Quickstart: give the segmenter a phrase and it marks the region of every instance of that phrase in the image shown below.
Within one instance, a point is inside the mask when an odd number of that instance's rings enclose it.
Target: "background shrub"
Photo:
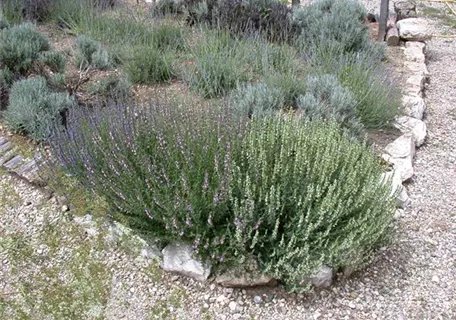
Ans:
[[[58,1],[54,0],[22,0],[22,12],[25,19],[33,21],[43,21],[47,19],[50,13],[53,8],[53,5]]]
[[[125,62],[125,70],[128,76],[128,78],[132,83],[147,84],[166,82],[170,81],[173,76],[173,69],[172,65],[173,61],[173,57],[170,53],[161,51],[151,47],[136,47],[132,53],[131,57]]]
[[[297,104],[298,108],[303,111],[305,116],[312,120],[331,120],[336,122],[349,131],[352,136],[362,138],[363,130],[363,126],[358,120],[356,107],[357,103],[350,91],[341,86],[336,76],[332,75],[320,75],[318,76],[311,76],[307,79],[306,86],[306,93],[298,97]]]
[[[82,35],[77,37],[75,45],[76,49],[75,56],[75,63],[77,67],[82,68],[86,68],[90,67],[103,70],[109,68],[111,63],[110,57],[107,51],[102,47],[101,43],[98,42],[86,37]]]
[[[284,103],[284,107],[288,109],[291,108],[297,109],[297,100],[300,95],[305,93],[305,81],[299,77],[295,72],[283,73],[274,72],[267,74],[264,81],[269,87],[274,88],[280,91],[285,100]]]
[[[184,2],[189,13],[189,20],[190,24],[198,22],[220,29],[228,30],[232,35],[241,36],[256,34],[260,34],[269,40],[274,41],[280,41],[289,40],[293,35],[291,16],[291,9],[285,4],[276,1],[268,0],[222,0],[218,1],[210,0],[197,1],[193,0],[188,0]]]
[[[163,24],[159,25],[153,27],[153,32],[152,36],[153,44],[155,47],[164,51],[182,51],[186,46],[186,41],[183,29],[177,26]]]
[[[338,78],[340,83],[351,92],[357,103],[356,108],[357,116],[366,129],[377,129],[389,126],[397,114],[400,107],[400,93],[394,77],[386,68],[386,66],[373,57],[365,53],[340,56],[327,55],[326,58],[314,59],[310,62],[315,66],[313,72],[317,74],[334,73]]]
[[[73,102],[66,93],[51,93],[47,86],[45,78],[41,77],[36,77],[16,82],[15,82],[11,88],[7,110],[2,113],[5,121],[10,130],[17,132],[28,134],[34,140],[43,140],[49,137],[49,136],[54,125],[61,122],[60,113],[72,106]]]
[[[304,53],[317,53],[324,54],[328,52],[335,54],[340,54],[366,51],[373,51],[382,52],[382,47],[371,41],[368,30],[368,26],[366,22],[367,12],[363,5],[354,0],[320,0],[302,8],[294,10],[293,15],[293,22],[300,35],[297,42]]]
[[[0,63],[9,68],[12,72],[24,74],[30,69],[34,61],[38,58],[41,51],[49,50],[50,46],[47,38],[42,33],[35,31],[32,24],[26,23],[27,24],[16,25],[2,31],[0,35]]]
[[[51,70],[52,71],[56,73],[64,73],[66,66],[66,58],[64,54],[60,52],[52,51],[48,52],[41,53],[39,57],[39,61],[44,65],[48,66]]]
[[[249,117],[254,116],[270,115],[276,113],[283,108],[285,99],[281,92],[277,89],[269,87],[262,83],[257,84],[252,84],[237,86],[239,87],[230,94],[230,103],[233,109],[240,115]]]
[[[191,59],[188,63],[184,75],[184,80],[189,84],[190,88],[198,92],[205,98],[211,98],[224,95],[234,88],[240,82],[244,81],[248,78],[246,74],[247,68],[243,65],[244,57],[240,48],[241,44],[238,40],[232,39],[226,32],[217,32],[213,33],[207,33],[204,39],[199,42],[192,50]]]
[[[49,87],[54,90],[61,91],[66,90],[66,79],[65,74],[61,73],[55,73],[51,75],[50,75],[47,80]]]

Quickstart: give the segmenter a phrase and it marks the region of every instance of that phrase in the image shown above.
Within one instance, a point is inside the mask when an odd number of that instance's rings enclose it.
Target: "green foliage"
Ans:
[[[66,80],[65,74],[59,73],[53,73],[48,79],[48,84],[52,89],[59,90],[65,90]]]
[[[109,68],[111,64],[111,59],[107,51],[102,47],[101,43],[82,35],[77,38],[75,44],[76,48],[75,57],[75,65],[80,68],[88,68],[90,67],[103,70]]]
[[[188,21],[191,25],[196,22],[205,24],[220,29],[228,30],[232,35],[241,36],[256,34],[260,34],[269,40],[274,41],[279,41],[290,40],[293,36],[292,21],[290,18],[292,10],[285,4],[269,0],[218,0],[220,1],[208,0],[199,1],[191,0],[184,0],[189,15]]]
[[[0,11],[4,21],[9,25],[10,24],[17,24],[23,22],[24,17],[22,11],[22,1],[24,0],[2,0],[1,2]]]
[[[305,83],[295,72],[285,73],[278,73],[274,72],[267,75],[264,81],[269,87],[274,88],[280,91],[285,100],[284,103],[285,108],[297,108],[297,100],[300,95],[305,93]]]
[[[394,77],[383,65],[370,62],[370,59],[354,59],[340,68],[340,82],[352,92],[357,102],[356,110],[359,118],[366,128],[371,129],[378,129],[386,127],[390,125],[399,112],[400,106],[400,98],[401,94]]]
[[[2,30],[10,27],[10,24],[3,15],[2,12],[2,10],[0,10],[0,31]]]
[[[290,73],[297,69],[301,68],[297,53],[295,49],[285,44],[279,45],[271,44],[257,37],[253,37],[241,42],[243,46],[243,55],[245,55],[246,64],[252,68],[254,73],[260,76],[262,76],[274,73]]]
[[[242,156],[234,163],[232,182],[230,186],[230,199],[236,227],[229,241],[235,241],[236,254],[240,260],[251,254],[256,257],[263,271],[283,281],[291,290],[298,290],[304,285],[303,280],[321,266],[326,265],[337,268],[349,265],[357,266],[367,260],[371,252],[386,238],[395,208],[394,197],[390,196],[390,189],[380,183],[381,168],[378,159],[365,145],[353,142],[345,135],[341,134],[338,125],[332,123],[304,122],[290,115],[285,117],[269,117],[257,119],[252,122],[242,145]]]
[[[341,86],[336,76],[332,75],[320,75],[318,76],[311,76],[307,79],[306,88],[306,93],[298,98],[297,104],[299,109],[303,111],[305,116],[313,120],[331,120],[336,122],[349,132],[353,137],[362,137],[363,131],[363,127],[358,119],[356,109],[357,103],[350,91]]]
[[[71,173],[101,195],[121,213],[119,218],[137,230],[155,235],[164,240],[182,239],[186,241],[209,240],[225,234],[225,226],[230,223],[226,204],[228,187],[229,163],[232,154],[239,143],[235,138],[242,130],[242,124],[233,118],[230,110],[224,109],[218,113],[213,107],[202,110],[170,106],[150,105],[146,107],[125,106],[121,103],[108,103],[107,108],[94,108],[93,113],[83,109],[73,109],[68,118],[68,131],[63,133],[58,132],[50,144]],[[106,179],[112,179],[108,188],[103,188]],[[87,175],[86,169],[94,170],[93,174]]]
[[[118,99],[127,98],[130,94],[131,87],[131,83],[125,79],[114,76],[110,76],[101,79],[100,81],[94,84],[88,88],[88,94],[94,95],[103,99],[103,100],[112,99]]]
[[[66,64],[66,57],[63,53],[54,51],[49,51],[51,52],[45,52],[40,54],[39,59],[40,62],[45,65],[49,67],[53,72],[58,73],[63,73],[65,72]]]
[[[400,93],[394,77],[386,68],[386,67],[375,58],[368,54],[364,53],[341,56],[335,55],[328,55],[320,59],[312,59],[311,63],[314,65],[314,72],[318,74],[332,73],[337,75],[340,83],[351,92],[357,103],[356,107],[357,115],[363,125],[367,129],[377,129],[389,126],[397,114],[400,107]]]
[[[197,253],[223,267],[244,264],[252,259],[257,261],[262,271],[284,281],[290,290],[301,290],[306,284],[304,280],[323,264],[336,268],[347,266],[358,267],[367,260],[372,252],[386,238],[395,208],[395,198],[389,187],[380,181],[382,169],[378,157],[365,145],[354,141],[340,131],[339,125],[332,122],[303,121],[292,114],[279,116],[245,118],[233,117],[231,109],[197,109],[153,105],[139,108],[122,104],[111,104],[104,108],[94,108],[93,113],[77,108],[70,114],[67,131],[58,133],[51,142],[56,158],[60,159],[69,173],[112,204],[119,213],[115,216],[140,232],[150,234],[164,241],[181,241],[192,244]]]
[[[171,80],[173,76],[173,69],[172,65],[173,61],[173,56],[167,52],[160,51],[150,47],[135,47],[130,58],[125,63],[125,70],[129,79],[133,83],[148,84],[166,82]]]
[[[155,5],[154,6],[151,10],[152,15],[157,16],[163,16],[183,13],[184,9],[183,2],[178,0],[161,0]]]
[[[51,130],[60,119],[60,113],[74,104],[67,94],[50,92],[47,86],[45,78],[41,77],[35,77],[14,83],[10,91],[9,104],[7,110],[2,114],[6,123],[10,130],[17,132],[28,134],[34,140],[43,140],[49,137]]]
[[[382,47],[370,40],[367,23],[365,21],[367,14],[366,9],[358,2],[354,0],[321,0],[304,7],[294,10],[293,15],[293,21],[300,34],[297,43],[301,48],[304,53],[321,54],[325,54],[332,51],[335,54],[339,54],[367,51],[376,51],[381,53]]]
[[[246,69],[243,65],[243,59],[240,42],[230,38],[229,34],[222,32],[217,32],[213,33],[207,33],[204,38],[193,48],[191,57],[192,61],[190,61],[184,73],[184,80],[189,84],[190,88],[198,92],[205,98],[211,98],[225,95],[239,83],[247,79]]]
[[[164,51],[182,51],[186,46],[186,41],[184,33],[182,28],[176,26],[163,24],[152,27],[152,43],[155,47]]]
[[[284,107],[284,97],[278,89],[269,87],[262,83],[259,84],[240,86],[230,94],[230,103],[235,111],[241,115],[250,117],[255,116],[269,115],[275,113]]]
[[[41,33],[35,30],[33,24],[25,23],[27,24],[16,25],[2,31],[0,35],[0,63],[9,68],[13,72],[24,74],[30,69],[33,63],[39,56],[40,52],[49,50],[50,46],[47,38]]]
[[[14,76],[10,69],[6,67],[2,69],[0,69],[0,85],[1,83],[4,87],[8,88],[12,85],[14,80]]]

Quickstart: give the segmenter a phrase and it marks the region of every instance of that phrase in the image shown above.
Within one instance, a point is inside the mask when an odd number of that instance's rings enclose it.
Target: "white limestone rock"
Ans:
[[[415,143],[413,135],[409,134],[404,134],[391,143],[385,148],[385,152],[389,155],[387,161],[393,164],[394,169],[398,172],[401,178],[402,182],[406,181],[412,177],[414,173],[413,166],[413,158],[415,154]]]
[[[407,18],[397,22],[397,26],[399,31],[400,38],[407,41],[424,41],[430,39],[432,36],[432,32],[429,23],[425,19],[419,18]]]
[[[396,119],[393,125],[403,133],[411,133],[414,138],[416,147],[420,147],[424,143],[427,133],[427,127],[425,123],[421,120],[411,117],[407,116],[403,116]]]
[[[163,249],[162,252],[163,256],[162,269],[166,271],[175,273],[192,278],[198,281],[206,281],[211,272],[211,267],[210,263],[201,261],[194,257],[193,256],[193,251],[191,246],[179,243],[170,244]]]
[[[407,115],[411,117],[415,118],[419,120],[423,119],[424,114],[427,108],[426,104],[423,98],[422,98],[418,96],[406,96],[408,95],[402,97],[402,106],[406,114]]]

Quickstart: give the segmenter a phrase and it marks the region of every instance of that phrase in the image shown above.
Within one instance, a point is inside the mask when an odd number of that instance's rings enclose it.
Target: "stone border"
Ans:
[[[413,165],[413,161],[417,148],[423,144],[427,135],[427,127],[424,121],[422,120],[427,108],[424,99],[424,93],[425,83],[428,82],[430,74],[427,68],[425,55],[426,45],[423,41],[430,38],[430,33],[429,26],[426,20],[417,18],[406,18],[397,23],[401,40],[405,41],[404,47],[402,47],[405,59],[403,66],[406,72],[405,86],[403,88],[402,107],[406,115],[396,118],[393,125],[401,131],[402,135],[394,141],[386,146],[382,158],[392,166],[393,170],[384,174],[384,178],[391,179],[393,186],[393,192],[398,192],[396,219],[402,215],[403,211],[410,203],[406,186],[403,184],[413,177],[414,173]]]

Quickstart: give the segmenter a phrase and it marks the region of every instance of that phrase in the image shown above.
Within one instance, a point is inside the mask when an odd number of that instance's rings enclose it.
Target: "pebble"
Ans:
[[[253,298],[255,304],[260,304],[262,302],[262,298],[259,296],[255,296],[254,299]]]
[[[231,301],[228,306],[229,308],[232,312],[236,311],[237,304],[235,303],[237,302]]]
[[[62,213],[63,212],[65,212],[69,211],[69,207],[67,205],[63,205],[61,208]]]
[[[440,281],[439,277],[435,275],[432,277],[432,281],[436,283],[439,283]]]

